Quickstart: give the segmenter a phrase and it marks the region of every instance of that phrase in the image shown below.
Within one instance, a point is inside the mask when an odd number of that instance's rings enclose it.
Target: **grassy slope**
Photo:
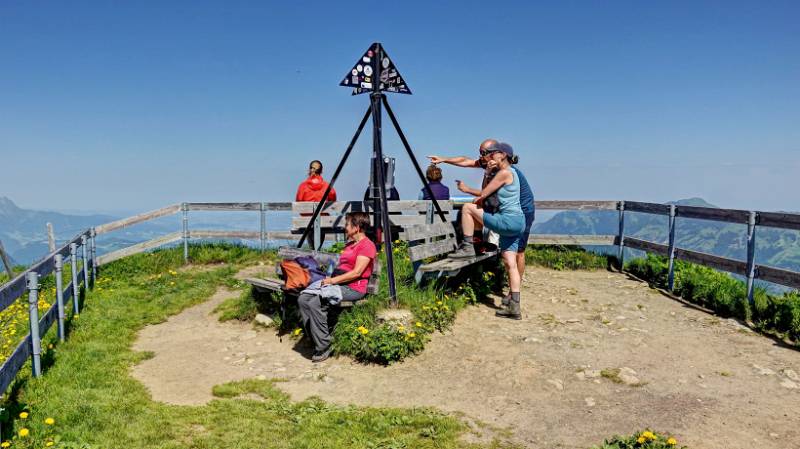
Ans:
[[[243,263],[253,262],[261,257],[255,252],[240,248],[205,246],[191,248],[194,263],[227,263],[208,270],[171,271],[180,268],[180,251],[175,249],[137,256],[113,263],[103,270],[103,289],[90,293],[86,308],[77,319],[73,318],[69,340],[46,353],[45,358],[53,361],[41,379],[30,379],[23,372],[6,405],[15,417],[22,409],[32,412],[30,419],[14,421],[14,432],[26,425],[32,433],[26,440],[31,443],[49,430],[68,442],[84,442],[96,448],[262,448],[412,447],[419,448],[471,447],[458,440],[466,428],[457,420],[430,410],[379,409],[335,406],[315,400],[293,403],[273,388],[271,382],[251,380],[217,387],[215,393],[223,398],[201,407],[173,406],[152,402],[144,386],[127,375],[131,366],[149,355],[129,350],[137,331],[146,325],[160,322],[187,307],[205,300],[221,285],[232,282],[231,277]],[[231,398],[241,393],[252,393],[262,397],[264,401]],[[42,423],[45,416],[54,418],[57,424],[51,429]],[[8,438],[13,427],[6,425],[4,438]]]

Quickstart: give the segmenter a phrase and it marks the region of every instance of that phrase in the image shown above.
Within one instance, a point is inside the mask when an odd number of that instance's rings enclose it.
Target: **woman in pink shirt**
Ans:
[[[322,280],[322,285],[338,285],[341,290],[342,301],[356,301],[366,296],[368,280],[372,273],[374,260],[377,252],[374,243],[364,234],[369,225],[369,214],[362,212],[351,212],[345,216],[345,231],[348,241],[341,255],[333,277],[329,277]],[[319,294],[301,293],[298,298],[298,304],[303,326],[311,336],[315,347],[315,352],[312,358],[312,362],[320,362],[327,359],[331,353],[331,335],[328,323],[328,312],[330,305],[327,300],[322,299]]]

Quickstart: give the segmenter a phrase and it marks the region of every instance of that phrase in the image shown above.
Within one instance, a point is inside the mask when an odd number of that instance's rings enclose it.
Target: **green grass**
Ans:
[[[781,295],[769,294],[765,288],[756,287],[754,294],[754,306],[750,305],[747,300],[746,284],[726,273],[702,266],[676,260],[674,293],[684,299],[715,311],[718,315],[752,321],[758,329],[792,339],[800,347],[800,293],[790,292]],[[659,288],[667,288],[668,265],[666,258],[649,254],[646,258],[634,259],[626,264],[627,271]]]
[[[557,270],[589,270],[608,269],[617,260],[615,257],[588,251],[580,247],[572,246],[537,246],[528,246],[525,253],[526,263],[533,265],[540,266]]]
[[[220,285],[237,286],[231,276],[244,265],[269,261],[269,256],[245,248],[227,245],[193,245],[189,250],[194,264],[212,264],[201,269],[181,270],[182,256],[180,248],[129,257],[104,267],[98,287],[88,295],[85,309],[71,321],[69,340],[44,352],[45,375],[37,379],[31,378],[28,369],[23,370],[5,398],[4,405],[13,421],[3,423],[3,438],[8,439],[24,427],[30,430],[30,436],[13,442],[15,447],[43,447],[45,436],[59,441],[56,447],[112,448],[348,448],[354,447],[425,448],[486,447],[466,444],[458,438],[468,429],[458,419],[430,409],[402,409],[335,406],[315,399],[294,403],[274,388],[271,381],[246,380],[216,387],[213,393],[219,398],[204,406],[175,406],[153,402],[144,386],[129,376],[131,366],[153,354],[134,352],[130,349],[138,330],[146,325],[158,323],[188,307],[206,300]],[[16,418],[21,410],[31,413],[27,420]],[[55,418],[55,426],[44,425],[45,417]],[[52,330],[44,340],[52,342]],[[489,447],[502,447],[496,441]]]

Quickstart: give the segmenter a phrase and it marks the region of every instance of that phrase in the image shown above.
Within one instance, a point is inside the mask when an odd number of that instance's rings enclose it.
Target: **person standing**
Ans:
[[[520,183],[518,174],[511,164],[514,154],[510,145],[505,146],[495,145],[487,150],[487,157],[498,168],[493,178],[472,203],[466,204],[462,207],[461,224],[464,236],[461,244],[457,250],[449,255],[450,258],[471,258],[476,256],[473,237],[477,225],[484,226],[500,235],[499,244],[502,259],[509,277],[511,296],[508,306],[496,312],[495,316],[521,320],[520,295],[521,279],[517,265],[517,257],[519,238],[525,228],[525,219],[520,203]],[[496,192],[499,204],[497,213],[485,212],[480,206],[484,200]]]

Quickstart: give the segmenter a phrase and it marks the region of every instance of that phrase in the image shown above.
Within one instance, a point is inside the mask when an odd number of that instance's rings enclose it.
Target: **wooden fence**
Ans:
[[[8,387],[30,356],[34,376],[40,376],[41,336],[57,321],[60,339],[64,339],[65,301],[73,300],[73,313],[78,313],[80,292],[89,288],[97,275],[97,267],[121,258],[179,242],[183,245],[184,258],[188,261],[188,244],[191,239],[250,239],[259,241],[261,249],[265,249],[268,241],[280,240],[287,241],[298,240],[301,232],[309,222],[315,203],[263,202],[238,203],[181,203],[101,225],[83,232],[8,282],[0,287],[0,312],[28,292],[30,331],[0,368],[0,395]],[[624,249],[629,248],[667,256],[669,261],[669,289],[674,287],[674,259],[687,261],[747,277],[748,297],[752,302],[753,282],[758,279],[794,288],[800,288],[800,273],[755,263],[756,227],[800,230],[800,215],[793,214],[669,205],[628,201],[536,201],[536,210],[619,211],[619,230],[617,235],[531,235],[527,243],[537,245],[618,246],[620,262],[624,262]],[[747,260],[741,261],[675,247],[675,220],[685,218],[747,224]],[[181,230],[99,256],[96,255],[95,236],[106,234],[157,218],[173,215],[181,212]],[[196,211],[247,211],[260,213],[260,230],[249,231],[189,230],[189,213]],[[668,216],[668,245],[625,236],[625,215],[628,211]],[[391,223],[397,226],[432,223],[435,217],[430,201],[389,201]],[[324,230],[338,235],[343,232],[342,216],[348,211],[358,210],[369,211],[372,203],[354,202],[330,202],[314,223],[315,238]],[[40,320],[38,316],[38,279],[54,272],[56,285],[56,301]],[[278,232],[267,232],[268,212],[292,211],[292,229]],[[447,217],[454,219],[456,210],[462,206],[458,201],[440,202]],[[70,261],[72,281],[64,288],[62,278],[65,257]],[[83,267],[78,270],[78,256]]]

